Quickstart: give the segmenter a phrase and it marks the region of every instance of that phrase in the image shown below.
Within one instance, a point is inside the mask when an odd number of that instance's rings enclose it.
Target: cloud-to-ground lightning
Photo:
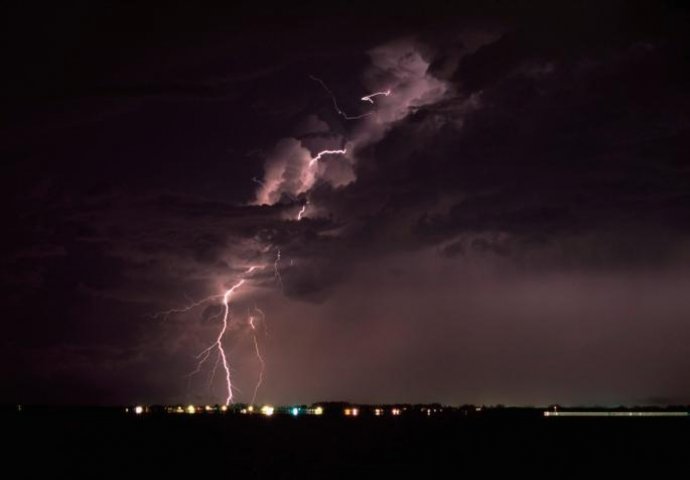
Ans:
[[[255,403],[258,391],[263,382],[265,367],[265,363],[261,353],[257,336],[257,324],[256,326],[257,317],[253,315],[249,315],[249,323],[252,333],[252,338],[256,356],[259,362],[260,368],[258,378],[253,393],[251,404]],[[256,307],[253,309],[260,314],[262,323],[265,329],[264,315],[262,311]]]
[[[230,322],[230,303],[235,292],[245,284],[248,275],[257,268],[265,268],[266,264],[261,267],[253,266],[248,269],[235,284],[221,295],[213,295],[183,307],[172,309],[156,314],[165,318],[172,314],[185,313],[203,304],[222,297],[222,313],[216,316],[221,317],[222,325],[214,341],[196,356],[197,362],[195,370],[189,376],[198,374],[213,352],[217,353],[216,361],[211,372],[210,381],[214,379],[218,367],[222,366],[226,388],[225,405],[229,405],[233,400],[233,387],[229,362],[223,343],[224,338],[228,330]],[[311,157],[306,166],[305,179],[302,191],[290,192],[282,192],[288,194],[292,193],[294,199],[297,200],[297,194],[307,194],[296,216],[295,220],[300,221],[304,218],[310,204],[308,195],[317,177],[317,164],[325,155],[347,155],[349,151],[345,148],[332,148],[319,151]],[[257,331],[257,317],[253,313],[249,317],[249,324],[255,353],[260,365],[260,372],[252,397],[252,404],[256,399],[257,393],[263,381],[265,364],[261,351]],[[358,115],[349,115],[340,108],[335,94],[324,81],[317,77],[309,75],[311,79],[319,83],[330,96],[334,107],[338,114],[347,120],[357,120],[376,114],[375,110]],[[283,282],[280,272],[281,251],[278,250],[273,264],[274,276],[278,284],[283,288]],[[367,102],[373,105],[375,96],[391,96],[391,89],[377,91],[361,97],[361,101]],[[265,189],[269,183],[255,177],[251,180]],[[254,311],[261,312],[261,323],[265,324],[265,319],[262,312],[256,306]]]
[[[217,350],[224,373],[226,390],[225,405],[229,405],[232,401],[233,397],[233,387],[231,379],[231,374],[227,356],[222,342],[228,328],[230,313],[229,303],[235,291],[245,284],[247,276],[259,267],[255,266],[250,266],[245,272],[240,280],[239,280],[222,295],[223,312],[222,315],[222,326],[214,342],[196,356],[198,361],[195,371],[191,372],[190,376],[200,372],[203,365],[208,359],[212,351]],[[186,311],[190,310],[194,306],[182,310]],[[217,367],[214,367],[214,376]]]
[[[199,306],[218,298],[222,298],[223,311],[221,316],[222,326],[214,342],[196,356],[197,361],[196,368],[189,374],[190,378],[199,373],[214,351],[218,353],[212,370],[209,382],[213,382],[219,364],[223,368],[226,389],[225,404],[229,405],[233,399],[233,387],[228,357],[223,346],[223,340],[228,329],[230,318],[230,309],[229,304],[235,291],[245,284],[247,275],[256,269],[265,267],[251,266],[235,284],[222,295],[213,295],[180,308],[172,309],[155,314],[156,318],[160,316],[166,317],[172,314],[188,312]],[[263,373],[265,365],[260,349],[256,329],[254,316],[250,316],[250,325],[252,332],[252,339],[257,358],[261,367],[259,378],[253,394],[252,403],[255,399],[259,388],[263,380]],[[311,158],[307,168],[314,169],[319,160],[326,155],[347,155],[347,149],[342,149],[327,149],[319,152]],[[283,288],[283,283],[280,271],[281,251],[278,250],[273,264],[274,276],[278,284]],[[306,211],[308,203],[308,199],[302,206],[297,215],[297,221],[301,220]],[[253,178],[254,182],[264,185],[259,179]]]
[[[367,112],[351,116],[340,108],[336,95],[322,79],[309,74],[310,79],[320,84],[329,96],[337,114],[347,120],[357,120],[374,115],[373,121],[364,121],[349,134],[323,131],[321,125],[325,122],[316,116],[319,127],[313,131],[280,140],[265,161],[263,178],[252,177],[251,181],[258,185],[255,200],[248,203],[258,207],[275,206],[266,212],[277,212],[276,218],[290,222],[299,221],[320,212],[319,206],[312,205],[312,193],[316,185],[323,184],[337,189],[356,181],[356,152],[382,138],[391,125],[403,118],[420,102],[424,105],[441,98],[446,89],[443,83],[427,75],[428,64],[413,49],[412,63],[408,66],[409,48],[396,46],[371,51],[377,75],[381,71],[387,74],[385,88],[363,96],[358,100],[373,105],[361,107]],[[275,251],[275,258],[257,267],[252,267],[242,274],[233,286],[222,294],[210,296],[181,308],[171,309],[155,315],[165,317],[174,314],[185,313],[208,302],[222,303],[222,309],[211,318],[220,318],[222,323],[214,341],[196,356],[196,369],[189,375],[195,375],[214,363],[210,376],[211,383],[221,366],[224,373],[226,406],[233,402],[233,387],[230,362],[223,344],[226,335],[240,324],[231,322],[230,302],[234,301],[235,293],[249,281],[249,274],[255,269],[273,269],[275,283],[284,289],[281,273],[281,245],[257,238],[260,255],[268,255]],[[264,346],[260,330],[266,335],[266,323],[262,312],[255,305],[254,312],[247,312],[248,327],[240,330],[244,334],[250,334],[254,352],[260,367],[259,373],[252,397],[253,404],[264,379]],[[336,137],[339,143],[328,143],[329,149],[314,152],[312,140],[316,135],[320,141],[331,141]],[[318,165],[327,155],[344,155],[346,160],[328,165]],[[289,267],[296,265],[299,260],[289,258]],[[392,98],[381,102],[383,96]]]

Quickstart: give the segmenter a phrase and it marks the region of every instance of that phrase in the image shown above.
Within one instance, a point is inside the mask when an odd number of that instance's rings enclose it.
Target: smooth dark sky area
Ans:
[[[153,7],[116,1],[73,4],[3,6],[0,137],[2,220],[0,267],[0,402],[102,404],[172,402],[222,403],[226,398],[223,366],[216,347],[194,375],[198,355],[214,343],[223,324],[222,293],[243,279],[230,300],[228,328],[223,339],[236,401],[250,402],[265,361],[256,402],[301,403],[329,400],[540,405],[561,404],[677,404],[690,402],[690,20],[683,2],[424,2],[419,7],[352,2],[326,12],[321,3],[255,9],[232,2],[207,9],[191,1]],[[345,150],[313,160],[323,150]]]

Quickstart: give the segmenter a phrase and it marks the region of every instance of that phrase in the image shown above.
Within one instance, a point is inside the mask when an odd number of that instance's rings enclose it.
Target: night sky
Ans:
[[[216,349],[195,376],[196,356],[215,341],[221,327],[222,293],[244,278],[229,304],[230,324],[222,343],[228,355],[236,401],[250,402],[260,368],[253,341],[257,339],[266,368],[256,402],[305,403],[326,400],[542,405],[554,404],[667,404],[690,402],[690,25],[681,2],[490,2],[373,7],[355,2],[326,12],[317,3],[279,8],[168,6],[141,8],[139,2],[3,7],[2,104],[0,139],[2,198],[0,402],[107,404],[146,402],[224,402],[222,364],[212,379]],[[347,151],[310,161],[323,149]],[[184,312],[159,313],[183,307],[216,296]]]

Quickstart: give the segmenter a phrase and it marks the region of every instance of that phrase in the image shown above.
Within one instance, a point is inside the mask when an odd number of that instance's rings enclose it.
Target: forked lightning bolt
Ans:
[[[226,391],[224,404],[229,405],[233,400],[233,387],[228,356],[223,345],[223,341],[230,324],[230,304],[236,291],[246,283],[248,275],[258,268],[266,268],[267,266],[251,266],[243,274],[238,281],[222,294],[212,295],[180,308],[169,309],[155,314],[154,318],[166,318],[174,314],[186,313],[206,303],[217,300],[222,299],[222,312],[210,318],[221,318],[222,325],[214,341],[196,356],[197,362],[195,370],[190,373],[190,377],[198,374],[213,352],[217,352],[216,360],[210,376],[209,382],[213,381],[219,366],[222,366]],[[248,318],[255,354],[260,366],[258,378],[253,391],[252,404],[256,401],[257,394],[264,380],[265,363],[261,352],[257,326],[259,318],[266,336],[267,332],[264,313],[255,306],[253,311],[257,314],[250,314]],[[374,115],[376,111],[371,111],[358,115],[349,115],[339,107],[336,96],[323,80],[314,76],[310,75],[311,79],[319,83],[331,98],[334,107],[337,113],[347,120],[355,120]],[[318,152],[309,162],[308,167],[312,171],[324,155],[346,155],[348,150],[344,149],[329,149]],[[273,263],[274,275],[278,284],[283,288],[283,283],[280,272],[281,253],[279,249]],[[378,96],[387,96],[391,95],[391,89],[372,93],[361,98],[362,101],[374,104],[374,98]],[[304,218],[309,202],[308,197],[297,213],[296,220],[300,221]],[[265,188],[265,182],[254,177],[252,181]],[[290,265],[294,264],[292,259]]]
[[[189,375],[193,375],[199,372],[213,350],[217,349],[222,367],[224,372],[226,391],[225,405],[229,405],[232,401],[233,397],[233,388],[231,378],[231,374],[226,353],[222,342],[228,327],[230,310],[229,305],[235,291],[245,284],[246,280],[246,276],[259,267],[253,266],[246,270],[242,278],[238,281],[222,295],[223,301],[222,326],[214,342],[196,356],[198,361],[195,371]]]

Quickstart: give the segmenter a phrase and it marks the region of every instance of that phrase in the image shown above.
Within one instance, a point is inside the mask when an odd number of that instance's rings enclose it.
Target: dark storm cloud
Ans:
[[[675,242],[685,243],[688,222],[687,193],[690,189],[686,163],[688,123],[688,71],[683,62],[683,52],[671,31],[667,37],[641,34],[585,36],[579,29],[562,30],[544,25],[539,31],[509,30],[499,38],[460,58],[453,79],[456,95],[418,111],[400,123],[380,142],[373,146],[366,165],[361,166],[358,181],[352,188],[356,206],[343,205],[344,211],[368,212],[381,232],[381,223],[409,214],[410,229],[419,237],[435,242],[458,235],[501,233],[524,237],[513,246],[534,244],[529,238],[565,241],[571,236],[589,236],[596,246],[597,232],[601,232],[602,257],[609,253],[606,244],[618,235],[623,244],[631,234],[659,255]],[[634,263],[641,255],[631,250],[627,261]],[[658,231],[658,239],[648,233],[650,229]],[[652,263],[663,258],[650,255]]]
[[[658,13],[649,19],[615,5],[597,13],[575,8],[552,17],[553,9],[468,8],[469,15],[355,21],[312,16],[284,21],[255,22],[232,31],[197,34],[154,29],[153,39],[101,36],[79,56],[65,55],[79,69],[59,72],[52,83],[32,82],[14,90],[32,102],[17,110],[17,124],[3,132],[13,159],[3,207],[9,226],[2,262],[6,314],[14,320],[4,342],[6,355],[19,360],[8,398],[41,398],[58,385],[73,385],[74,394],[53,398],[67,401],[82,393],[95,402],[215,398],[211,392],[187,394],[179,381],[216,331],[218,307],[210,304],[187,315],[154,315],[224,291],[251,265],[262,264],[233,308],[238,316],[258,302],[271,320],[274,373],[265,398],[272,400],[330,399],[537,402],[565,397],[579,401],[688,396],[680,380],[687,327],[679,319],[689,311],[681,286],[686,284],[690,204],[687,36],[678,20]],[[376,116],[352,123],[334,111],[332,99],[309,75],[322,77],[347,112],[366,112],[359,97],[386,87],[395,95],[377,98]],[[321,149],[345,147],[349,154],[324,159],[317,169],[309,170],[310,158]],[[555,358],[565,367],[564,378],[542,366]],[[240,326],[227,341],[243,349]],[[457,384],[438,371],[439,364],[459,379]],[[280,250],[280,284],[272,268]],[[605,385],[622,372],[617,391]],[[640,367],[640,378],[628,373],[628,363]],[[26,378],[39,378],[40,388],[27,386]],[[308,199],[306,217],[294,220]],[[302,372],[315,371],[311,384]],[[620,341],[619,330],[633,332]]]

